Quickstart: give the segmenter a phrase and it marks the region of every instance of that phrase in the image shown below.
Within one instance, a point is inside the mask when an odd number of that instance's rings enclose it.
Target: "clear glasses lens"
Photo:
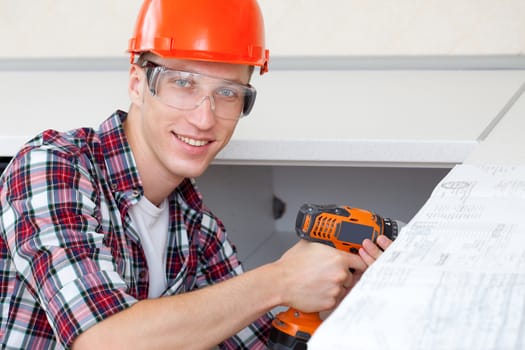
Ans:
[[[237,119],[248,114],[252,107],[255,100],[256,90],[249,85],[245,85],[196,73],[174,70],[159,66],[145,67],[149,70],[148,75],[149,87],[152,94],[156,96],[166,105],[182,110],[192,110],[197,108],[208,98],[209,102],[211,108],[217,117],[225,119]]]

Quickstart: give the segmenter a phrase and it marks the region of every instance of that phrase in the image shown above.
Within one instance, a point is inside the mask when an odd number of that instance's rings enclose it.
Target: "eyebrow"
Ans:
[[[186,64],[182,63],[175,64],[177,65],[173,67],[171,67],[152,61],[148,61],[154,64],[159,66],[164,67],[170,70],[183,71],[191,73],[199,74],[201,75],[210,77],[223,80],[229,82],[238,84],[244,86],[249,86],[249,81],[248,83],[244,83],[240,80],[231,79],[227,79],[195,71],[189,68]]]

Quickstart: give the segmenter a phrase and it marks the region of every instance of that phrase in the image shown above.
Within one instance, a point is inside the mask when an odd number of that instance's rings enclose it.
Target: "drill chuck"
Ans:
[[[388,238],[393,241],[397,238],[399,231],[399,225],[397,221],[389,219],[390,218],[384,218],[383,220],[384,226],[384,230],[383,234]]]

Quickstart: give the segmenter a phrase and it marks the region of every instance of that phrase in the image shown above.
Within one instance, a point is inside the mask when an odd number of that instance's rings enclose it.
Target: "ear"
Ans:
[[[139,106],[143,103],[143,93],[144,92],[143,83],[145,83],[145,76],[143,70],[133,63],[130,68],[129,74],[129,78],[128,93],[132,104]]]

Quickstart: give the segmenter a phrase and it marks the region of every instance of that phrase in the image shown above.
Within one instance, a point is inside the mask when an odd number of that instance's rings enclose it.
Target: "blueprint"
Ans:
[[[333,349],[437,349],[478,349],[525,349],[525,166],[492,166],[458,165],[439,183],[424,206],[402,231],[398,238],[368,270],[357,285],[315,333],[308,345],[308,350]]]

